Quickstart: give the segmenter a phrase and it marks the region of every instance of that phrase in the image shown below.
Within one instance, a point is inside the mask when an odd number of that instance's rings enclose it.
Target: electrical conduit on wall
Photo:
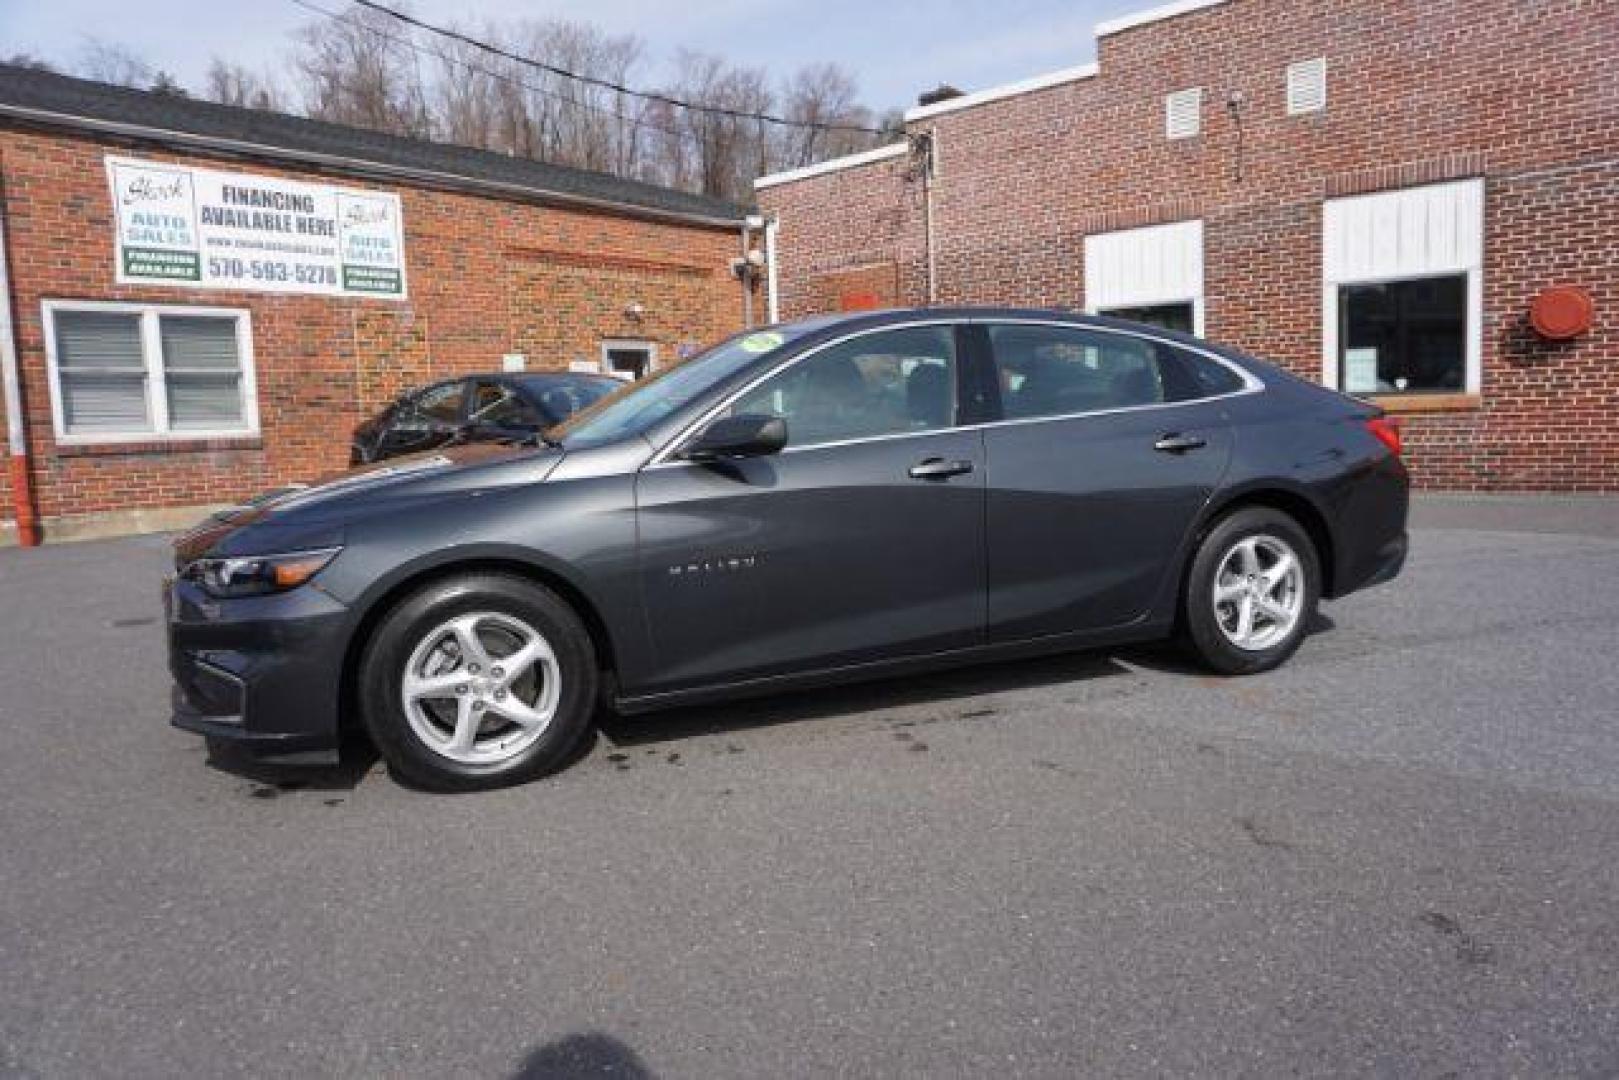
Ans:
[[[8,445],[8,484],[12,514],[19,546],[32,547],[40,543],[39,527],[34,509],[24,412],[22,403],[8,267],[9,263],[3,205],[0,205],[0,394],[4,399]]]

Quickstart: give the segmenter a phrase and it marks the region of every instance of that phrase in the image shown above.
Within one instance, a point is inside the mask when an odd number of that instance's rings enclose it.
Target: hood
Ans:
[[[543,482],[563,459],[562,450],[548,447],[517,447],[492,443],[477,443],[402,457],[325,476],[311,483],[291,485],[265,493],[241,505],[219,512],[175,541],[177,562],[183,563],[205,554],[228,555],[268,554],[341,544],[344,526],[362,518],[418,510],[424,506],[473,492]]]

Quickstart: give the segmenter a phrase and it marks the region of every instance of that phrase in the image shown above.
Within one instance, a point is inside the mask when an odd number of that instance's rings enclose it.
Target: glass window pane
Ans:
[[[413,412],[432,421],[447,424],[457,424],[461,422],[465,389],[465,382],[455,381],[426,389],[415,399]]]
[[[935,430],[951,426],[954,414],[954,336],[951,327],[917,327],[865,335],[830,347],[793,366],[753,390],[732,407],[731,413],[780,415],[787,422],[789,446],[803,446],[907,432]]]
[[[149,433],[153,428],[148,406],[146,373],[141,342],[139,314],[56,310],[52,316],[62,413],[66,434],[90,434]]]
[[[1100,313],[1112,317],[1190,334],[1194,329],[1194,305],[1189,302],[1109,309]]]
[[[1064,415],[1155,404],[1169,400],[1154,343],[1128,334],[1059,326],[1001,325],[988,328],[999,374],[1004,413],[1011,419]]]
[[[147,433],[153,431],[148,405],[145,375],[63,371],[60,377],[64,423],[68,434],[96,434]]]
[[[1444,277],[1340,287],[1340,385],[1347,393],[1458,392],[1465,388],[1467,299],[1465,274]]]
[[[159,320],[170,427],[176,431],[232,430],[246,428],[236,321],[232,318],[163,315]]]

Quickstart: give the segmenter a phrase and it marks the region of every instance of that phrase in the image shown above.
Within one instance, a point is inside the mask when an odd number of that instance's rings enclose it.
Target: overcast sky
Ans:
[[[416,0],[409,7],[419,17],[435,22],[553,16],[593,22],[615,32],[633,31],[644,40],[651,63],[641,77],[656,81],[664,72],[663,64],[682,46],[714,52],[786,72],[806,63],[835,59],[857,74],[864,101],[877,109],[913,103],[918,91],[947,81],[969,91],[1088,61],[1094,57],[1093,27],[1098,20],[1155,5],[1153,0],[693,0]],[[192,87],[199,87],[210,58],[215,54],[257,69],[283,64],[289,31],[317,16],[287,0],[0,0],[0,57],[26,51],[66,68],[82,55],[88,33],[122,44]],[[314,0],[335,11],[342,0]]]

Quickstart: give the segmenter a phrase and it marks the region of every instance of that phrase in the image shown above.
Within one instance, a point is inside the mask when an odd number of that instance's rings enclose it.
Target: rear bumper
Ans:
[[[283,595],[220,601],[187,581],[169,583],[165,591],[172,691],[172,724],[184,730],[237,745],[258,757],[333,752],[338,748],[342,663],[347,636],[349,610],[311,585]]]

